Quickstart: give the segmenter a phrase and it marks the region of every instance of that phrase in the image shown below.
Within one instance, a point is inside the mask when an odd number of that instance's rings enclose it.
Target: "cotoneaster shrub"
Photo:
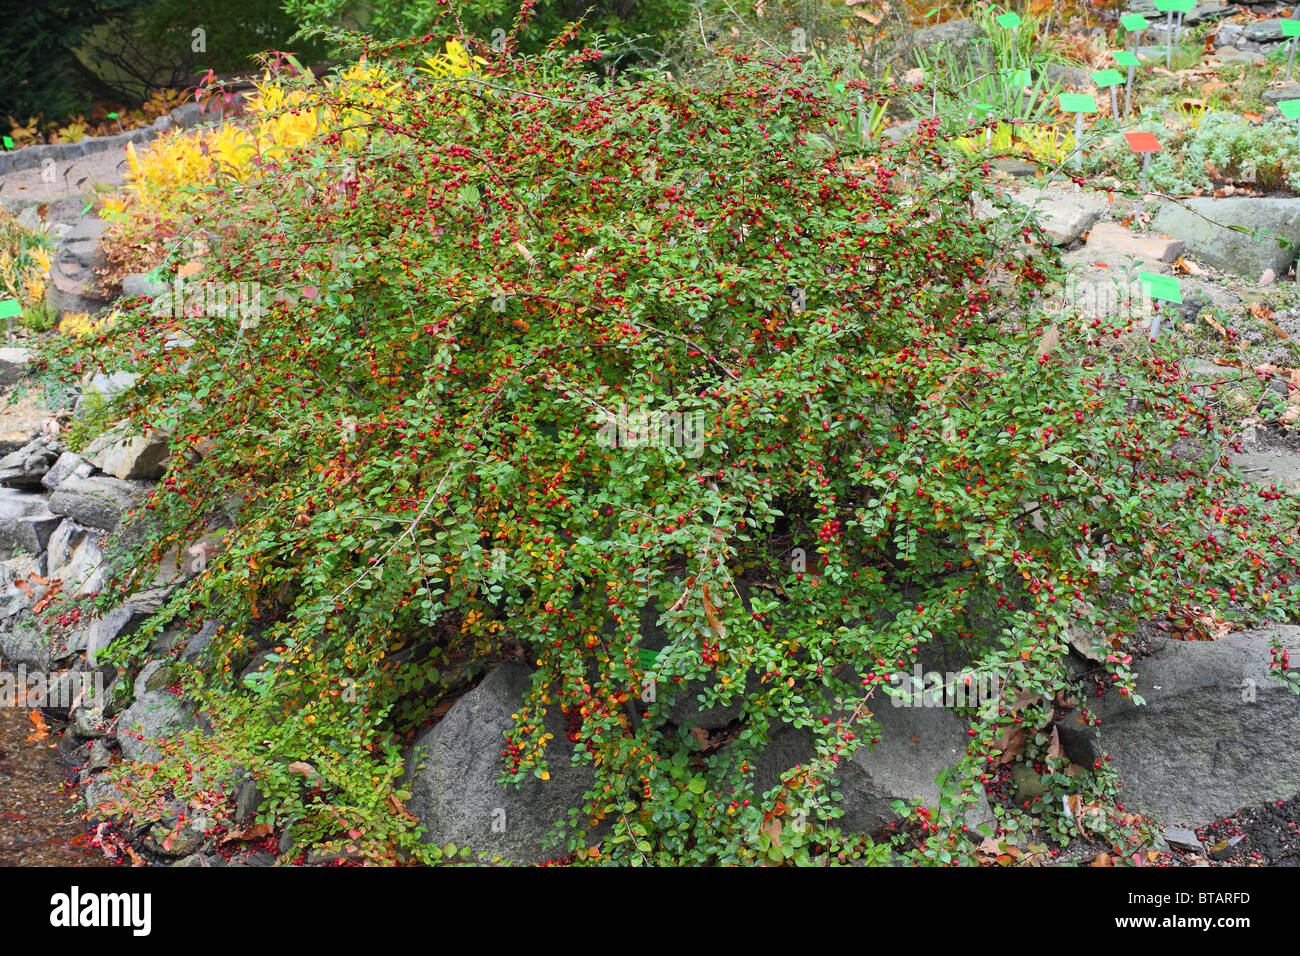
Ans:
[[[401,750],[455,695],[501,659],[536,665],[535,685],[502,749],[505,778],[547,774],[560,761],[591,762],[597,781],[555,852],[585,862],[831,862],[881,858],[882,847],[836,828],[835,764],[873,740],[890,673],[956,651],[1000,677],[1001,705],[969,711],[969,747],[939,815],[914,814],[913,858],[942,864],[970,860],[965,809],[1019,729],[1058,787],[1099,800],[1114,789],[1104,766],[1069,769],[1037,733],[1068,689],[1066,627],[1092,625],[1116,693],[1132,694],[1130,645],[1138,623],[1178,606],[1216,606],[1237,619],[1284,618],[1297,611],[1295,502],[1239,481],[1222,462],[1224,435],[1164,344],[1123,337],[1129,322],[1086,322],[1036,307],[1061,271],[1049,242],[1018,216],[979,220],[974,201],[994,198],[984,166],[954,166],[927,123],[905,144],[841,142],[823,78],[798,63],[720,57],[708,86],[650,76],[610,84],[558,48],[540,57],[494,56],[475,76],[447,82],[416,71],[422,50],[370,60],[377,90],[348,138],[334,129],[213,192],[182,238],[203,236],[210,247],[186,282],[261,283],[271,305],[253,320],[191,304],[179,318],[128,308],[110,331],[49,360],[64,381],[101,367],[140,372],[138,385],[101,414],[169,430],[174,464],[145,509],[143,546],[120,585],[142,587],[152,561],[227,522],[226,545],[147,627],[113,647],[128,667],[165,621],[224,625],[184,684],[211,707],[214,731],[148,774],[141,804],[171,791],[228,809],[222,774],[237,765],[260,780],[269,821],[294,821],[299,845],[338,840],[371,859],[436,858],[402,807]],[[712,742],[663,718],[688,679],[743,708],[732,740]],[[752,772],[764,741],[788,723],[816,733],[819,758],[763,793]],[[665,443],[619,442],[608,422],[643,409],[684,426]],[[557,707],[569,717],[570,739],[548,739],[540,718]],[[1043,814],[1063,835],[1072,832],[1056,798]],[[333,101],[341,86],[306,86],[304,96]]]

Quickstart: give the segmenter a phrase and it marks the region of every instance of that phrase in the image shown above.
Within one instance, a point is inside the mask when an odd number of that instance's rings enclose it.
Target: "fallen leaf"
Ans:
[[[1015,726],[1009,726],[1002,729],[998,737],[993,743],[994,748],[1000,751],[997,763],[1001,765],[1010,763],[1024,751],[1026,732],[1023,727]]]
[[[1059,345],[1060,335],[1058,328],[1054,325],[1048,328],[1040,338],[1035,354],[1040,357],[1049,354]]]
[[[711,604],[708,583],[702,585],[703,599],[703,606],[706,619],[716,635],[720,639],[725,637],[725,629],[716,614],[714,606]]]
[[[1049,736],[1048,750],[1047,753],[1049,759],[1064,759],[1064,754],[1060,741],[1058,729],[1053,727]]]
[[[238,841],[248,842],[265,838],[273,832],[271,826],[261,822],[244,828],[238,828],[230,830],[218,841],[220,845]]]
[[[389,803],[398,814],[410,822],[415,823],[419,823],[419,818],[405,807],[403,803],[398,799],[396,795],[390,792],[388,796]]]
[[[42,740],[48,737],[50,732],[48,727],[41,712],[33,709],[28,712],[29,719],[33,725],[33,733],[27,737],[25,742],[34,742]]]

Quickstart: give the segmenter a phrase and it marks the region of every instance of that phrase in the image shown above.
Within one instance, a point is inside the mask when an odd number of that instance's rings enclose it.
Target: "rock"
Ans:
[[[961,18],[918,29],[902,39],[886,55],[887,62],[895,67],[895,72],[901,74],[902,70],[918,65],[914,55],[919,51],[932,62],[939,56],[951,57],[962,63],[970,63],[982,57],[979,41],[985,36],[982,29],[973,19]]]
[[[864,742],[849,761],[842,761],[835,771],[842,797],[839,805],[845,813],[838,823],[846,832],[870,834],[899,819],[891,804],[896,800],[919,801],[937,809],[942,794],[936,778],[958,765],[965,753],[968,739],[965,722],[949,709],[891,705],[878,705],[872,713],[881,726],[880,741],[873,750]],[[814,736],[807,729],[785,726],[775,732],[771,740],[755,759],[754,795],[760,795],[778,784],[782,775],[796,766],[808,764],[815,756]],[[994,819],[985,794],[979,792],[973,809],[967,811],[967,824],[973,828]]]
[[[134,695],[137,699],[145,697],[148,693],[164,690],[174,682],[175,676],[172,667],[164,661],[152,661],[145,664],[139,673],[133,685]]]
[[[97,593],[102,590],[108,576],[101,545],[106,536],[106,532],[88,529],[70,519],[65,519],[50,536],[47,543],[47,576],[61,579],[63,592],[70,594]]]
[[[1185,244],[1182,240],[1136,234],[1115,223],[1099,223],[1091,229],[1086,245],[1089,250],[1096,250],[1106,253],[1130,256],[1171,264],[1183,251]]]
[[[0,484],[12,487],[41,487],[43,477],[47,474],[60,456],[62,450],[57,444],[42,437],[34,440],[18,450],[0,458]]]
[[[29,444],[40,435],[47,422],[51,421],[52,411],[46,407],[39,394],[34,390],[29,390],[11,404],[0,406],[0,455],[16,451]]]
[[[424,840],[436,844],[455,842],[526,865],[565,855],[565,848],[544,849],[543,842],[556,822],[568,819],[568,810],[581,806],[583,794],[591,785],[594,776],[590,766],[571,764],[572,747],[567,743],[564,718],[553,705],[545,719],[547,728],[554,735],[547,750],[550,780],[529,777],[519,790],[496,782],[504,768],[505,732],[514,726],[511,715],[517,712],[530,685],[531,671],[521,664],[506,663],[491,671],[477,687],[459,699],[439,723],[421,734],[406,757],[406,777],[413,791],[407,806],[427,829]]]
[[[146,274],[131,274],[124,277],[121,283],[122,297],[145,296],[152,298],[160,296],[169,290],[165,283],[152,279]]]
[[[89,814],[93,815],[98,807],[106,802],[117,800],[120,794],[115,782],[110,775],[99,775],[92,778],[83,789],[83,794]]]
[[[105,613],[85,628],[86,660],[93,666],[98,663],[99,654],[120,637],[134,633],[141,625],[158,611],[165,599],[165,592],[143,591],[132,595],[121,604]],[[150,683],[142,684],[137,680],[136,697],[143,696],[144,692],[159,689]],[[156,667],[148,673],[152,681],[157,671]]]
[[[1164,827],[1162,835],[1165,841],[1172,847],[1186,852],[1199,853],[1202,849],[1200,840],[1194,831],[1188,828],[1170,825]]]
[[[67,478],[88,478],[94,473],[94,467],[82,457],[72,452],[63,452],[40,479],[40,484],[48,490],[56,490]]]
[[[195,663],[212,642],[220,627],[219,623],[215,621],[207,621],[186,641],[181,656],[182,660],[191,663]]]
[[[5,347],[0,349],[0,387],[7,388],[13,385],[26,376],[32,357],[31,349],[19,347]]]
[[[80,739],[93,739],[102,738],[108,735],[110,731],[110,725],[102,712],[96,709],[84,707],[78,707],[74,714],[72,724],[73,733]]]
[[[992,161],[991,166],[1011,176],[1018,178],[1032,178],[1037,176],[1039,167],[1035,164],[1017,158],[1000,158]]]
[[[1042,72],[1048,81],[1066,87],[1091,87],[1093,82],[1089,71],[1081,67],[1057,63],[1049,63],[1043,67]]]
[[[45,552],[48,541],[62,519],[48,511],[44,497],[35,493],[4,488],[0,492],[0,553],[9,558],[17,552],[38,556]]]
[[[87,629],[81,629],[70,633],[65,641],[61,642],[55,639],[52,645],[51,658],[55,663],[71,659],[84,652],[88,646]]]
[[[108,375],[100,373],[92,375],[83,383],[81,392],[75,404],[73,416],[75,420],[82,420],[96,407],[109,403],[132,387],[139,377],[133,373],[119,371]]]
[[[1289,797],[1300,790],[1300,763],[1294,756],[1295,741],[1300,735],[1300,697],[1270,675],[1269,635],[1277,633],[1293,656],[1300,653],[1300,626],[1233,633],[1217,641],[1187,642],[1157,638],[1154,655],[1135,663],[1137,693],[1147,702],[1139,708],[1113,692],[1090,705],[1090,714],[1101,719],[1100,738],[1067,715],[1058,725],[1063,745],[1074,761],[1086,764],[1108,752],[1124,786],[1120,796],[1127,810],[1181,824],[1198,824],[1223,818],[1242,807]]]
[[[1232,15],[1236,11],[1234,7],[1210,3],[1199,3],[1189,11],[1184,13],[1182,37],[1186,36],[1188,26],[1209,20],[1218,19]],[[1143,34],[1143,38],[1158,32],[1163,38],[1166,19],[1166,14],[1156,10],[1154,0],[1130,0],[1127,13],[1139,13],[1148,18],[1150,26]]]
[[[101,770],[106,769],[111,765],[112,753],[106,742],[102,739],[94,739],[91,744],[86,766],[87,770]]]
[[[1224,861],[1230,859],[1238,853],[1237,847],[1245,838],[1239,834],[1217,843],[1206,852],[1209,858],[1216,861]]]
[[[1262,53],[1236,49],[1229,47],[1221,47],[1216,50],[1214,55],[1220,62],[1225,64],[1238,63],[1253,64],[1266,62],[1266,56]]]
[[[663,682],[656,684],[656,693],[671,696],[671,702],[663,709],[667,718],[677,725],[688,728],[721,729],[741,717],[746,693],[754,688],[750,681],[744,690],[737,690],[725,703],[721,700],[707,708],[700,703],[699,696],[707,691],[711,697],[715,682],[711,680],[691,680],[677,688],[668,688]]]
[[[9,630],[0,631],[0,654],[8,667],[13,668],[22,665],[33,671],[48,672],[51,666],[49,651],[49,635],[33,620],[28,618]]]
[[[192,708],[178,697],[165,691],[153,691],[139,698],[118,717],[116,739],[126,760],[156,763],[161,757],[159,742],[197,725]]]
[[[919,120],[909,120],[901,124],[884,129],[880,134],[881,138],[889,140],[895,143],[900,143],[906,140],[912,136],[919,126]]]
[[[1276,103],[1280,101],[1300,98],[1300,83],[1290,83],[1283,87],[1278,89],[1269,89],[1262,92],[1261,99],[1265,102],[1272,103]]]
[[[111,532],[116,531],[125,512],[139,504],[145,495],[140,487],[115,478],[97,476],[88,478],[70,478],[62,482],[49,500],[50,512],[68,517],[83,525]]]
[[[1280,487],[1300,492],[1300,457],[1290,454],[1275,452],[1230,454],[1231,462],[1244,477],[1255,483],[1266,485],[1274,484]]]
[[[1268,233],[1295,243],[1300,242],[1300,199],[1254,198],[1232,197],[1220,199],[1201,197],[1182,201],[1186,209],[1172,203],[1162,204],[1152,227],[1184,240],[1188,252],[1204,263],[1254,281],[1268,269],[1281,276],[1296,258],[1296,249],[1283,247],[1276,240],[1267,238]],[[1252,232],[1241,232],[1229,226],[1244,227]]]
[[[1285,38],[1282,32],[1282,19],[1270,19],[1247,24],[1242,32],[1245,39],[1257,43],[1267,43],[1280,42]]]
[[[1023,189],[1014,195],[1015,202],[1032,210],[1036,219],[1056,245],[1067,245],[1072,243],[1088,230],[1107,209],[1107,201],[1088,193],[1069,194],[1035,189]]]
[[[203,845],[207,838],[205,832],[208,826],[207,817],[200,816],[184,821],[175,820],[169,825],[160,822],[152,827],[146,840],[146,846],[152,851],[161,855],[173,857],[186,857],[197,852]]]
[[[171,549],[160,557],[158,567],[153,580],[159,585],[175,585],[189,580],[206,570],[207,563],[220,554],[224,547],[225,533],[208,534],[182,549]]]
[[[1011,769],[1011,775],[1015,788],[1015,798],[1018,803],[1022,804],[1042,798],[1047,792],[1047,788],[1043,782],[1041,775],[1030,766],[1022,763],[1015,763]]]
[[[85,457],[98,469],[121,480],[160,478],[165,470],[165,462],[169,454],[168,443],[155,433],[149,436],[127,435],[115,430],[100,436],[83,450]]]
[[[1067,629],[1067,638],[1071,648],[1085,660],[1093,662],[1101,662],[1105,659],[1104,646],[1100,640],[1101,636],[1085,624],[1078,622],[1072,622]]]
[[[239,788],[237,795],[235,821],[240,826],[247,826],[255,822],[256,814],[265,798],[254,781],[248,779]]]

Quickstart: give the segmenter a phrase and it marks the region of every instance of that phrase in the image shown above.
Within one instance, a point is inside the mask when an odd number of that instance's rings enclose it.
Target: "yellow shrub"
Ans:
[[[972,156],[984,154],[1019,155],[1050,166],[1060,165],[1075,149],[1073,134],[1049,124],[1023,124],[1013,127],[1006,123],[997,125],[991,137],[984,133],[955,140],[955,144],[965,153]]]
[[[0,297],[15,299],[23,306],[43,300],[48,282],[47,278],[51,263],[51,246],[43,233],[29,232],[4,210],[0,208]]]

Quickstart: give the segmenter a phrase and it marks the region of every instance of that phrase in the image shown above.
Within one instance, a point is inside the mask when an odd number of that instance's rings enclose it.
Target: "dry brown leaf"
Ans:
[[[287,770],[291,773],[306,776],[312,776],[316,775],[316,771],[314,767],[308,763],[301,761],[295,761],[288,765]]]
[[[246,827],[233,829],[229,831],[218,841],[220,845],[238,841],[247,842],[264,838],[272,833],[272,828],[269,824],[261,823]]]
[[[1179,255],[1175,261],[1174,266],[1175,272],[1193,276],[1205,276],[1209,274],[1207,270]]]
[[[1064,759],[1064,752],[1060,741],[1058,729],[1054,726],[1050,732],[1047,755],[1049,759]]]
[[[1059,345],[1060,335],[1058,328],[1054,325],[1048,328],[1040,338],[1039,343],[1036,349],[1036,355],[1041,357],[1049,354]]]
[[[704,612],[706,619],[717,637],[721,638],[725,637],[725,629],[716,614],[715,609],[710,600],[709,588],[706,582],[702,587]]]
[[[1100,853],[1089,866],[1092,867],[1108,867],[1112,866],[1110,854]]]
[[[390,792],[388,796],[388,800],[394,811],[404,818],[409,822],[418,823],[419,819],[415,814],[408,810],[395,794]]]
[[[1002,729],[998,737],[993,744],[994,748],[1001,751],[996,764],[1001,765],[1010,763],[1024,751],[1026,732],[1023,727],[1009,726]]]

